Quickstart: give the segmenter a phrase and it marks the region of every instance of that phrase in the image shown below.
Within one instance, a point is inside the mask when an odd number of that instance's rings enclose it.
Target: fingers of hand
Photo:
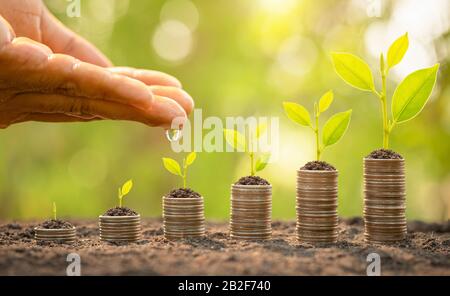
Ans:
[[[181,88],[182,86],[178,79],[168,74],[162,72],[151,70],[136,69],[128,67],[114,67],[109,69],[111,72],[123,75],[139,80],[148,85],[152,85],[169,86]]]
[[[145,110],[152,107],[152,94],[145,84],[137,80],[129,78],[125,76],[114,74],[101,67],[79,61],[64,55],[53,55],[49,62],[49,73],[50,77],[60,77],[58,82],[54,85],[64,91],[65,89],[75,92],[73,95],[78,96],[83,96],[96,99],[112,101],[123,104],[128,104],[141,109]]]
[[[194,107],[194,102],[191,96],[185,91],[180,88],[174,87],[166,86],[152,85],[154,86],[149,86],[150,89],[154,95],[157,95],[165,97],[172,99],[178,103],[184,109],[187,114],[191,113]]]
[[[12,28],[8,22],[0,15],[0,49],[5,45],[11,42],[15,36],[14,32]]]
[[[134,120],[150,125],[160,125],[168,128],[172,120],[176,117],[186,118],[186,114],[193,109],[193,100],[187,93],[180,89],[177,80],[168,75],[150,71],[139,71],[132,74],[127,70],[129,75],[123,75],[123,71],[116,72],[80,61],[70,56],[52,53],[51,49],[40,43],[22,37],[15,39],[0,52],[0,66],[2,70],[0,77],[5,84],[14,85],[15,93],[8,104],[3,104],[1,111],[13,112],[22,116],[22,120],[42,118],[43,122],[51,119],[56,121],[68,119],[72,120],[87,120],[94,117],[113,119]],[[171,86],[148,86],[142,81],[165,83]],[[65,114],[71,117],[63,116],[40,116],[41,113]],[[86,119],[85,115],[91,116]],[[154,96],[152,90],[156,93]]]
[[[147,110],[138,109],[132,106],[122,104],[115,102],[76,97],[54,94],[48,94],[50,95],[29,93],[17,95],[9,107],[12,110],[20,110],[24,111],[12,123],[20,122],[30,120],[49,121],[49,119],[65,121],[70,117],[70,121],[87,121],[95,119],[108,119],[137,121],[152,126],[158,126],[169,127],[173,119],[178,118],[186,119],[186,113],[176,102],[171,99],[155,95],[153,107]]]
[[[29,121],[46,122],[87,122],[98,120],[102,119],[99,117],[87,117],[87,118],[62,114],[35,113],[28,113],[15,119],[15,123],[25,122]]]

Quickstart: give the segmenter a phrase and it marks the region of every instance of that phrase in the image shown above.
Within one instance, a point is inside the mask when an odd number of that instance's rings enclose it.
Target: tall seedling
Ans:
[[[183,182],[183,188],[186,188],[187,184],[187,170],[190,165],[192,165],[196,158],[196,152],[192,152],[186,156],[183,160],[183,172],[180,165],[176,160],[169,158],[163,158],[163,164],[166,169],[171,173],[173,174],[181,177]]]
[[[132,180],[129,180],[123,184],[122,187],[119,187],[118,190],[119,208],[123,206],[123,199],[130,191],[133,185],[133,184]]]
[[[408,75],[397,87],[394,92],[391,102],[391,116],[389,116],[387,94],[387,78],[390,70],[402,60],[409,46],[408,34],[406,33],[393,42],[389,48],[387,54],[387,60],[381,52],[380,59],[381,89],[379,92],[375,86],[373,76],[368,64],[358,57],[349,53],[341,52],[332,52],[332,59],[335,70],[340,77],[347,83],[355,88],[373,93],[379,98],[381,105],[381,110],[383,121],[383,148],[389,149],[389,138],[393,129],[397,124],[405,122],[412,119],[417,116],[424,107],[430,96],[434,87],[436,81],[439,63],[431,67],[418,70]]]
[[[263,123],[264,124],[260,124],[253,130],[248,129],[247,137],[243,134],[236,130],[228,129],[224,129],[224,134],[226,142],[237,151],[241,151],[246,153],[249,157],[250,165],[250,175],[254,176],[256,172],[262,171],[267,165],[270,158],[270,153],[263,153],[257,158],[255,163],[256,150],[258,143],[257,143],[263,134],[264,135],[267,130],[267,125]]]
[[[316,160],[320,160],[322,152],[325,148],[338,142],[343,136],[348,128],[349,123],[351,118],[352,110],[338,113],[332,116],[325,124],[323,128],[322,139],[322,143],[320,143],[320,134],[319,119],[320,115],[328,109],[333,101],[334,97],[333,92],[330,90],[321,97],[319,101],[314,103],[314,123],[312,122],[310,114],[304,106],[293,102],[284,102],[283,104],[286,115],[292,121],[300,125],[310,127],[313,131],[315,135],[316,151]]]

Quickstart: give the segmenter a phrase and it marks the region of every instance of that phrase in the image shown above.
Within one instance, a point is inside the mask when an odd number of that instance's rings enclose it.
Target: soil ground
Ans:
[[[408,238],[403,242],[392,245],[369,245],[363,242],[363,221],[359,218],[341,220],[339,228],[340,235],[337,245],[314,247],[310,245],[297,242],[295,236],[295,222],[273,222],[273,239],[265,242],[250,242],[229,240],[226,223],[207,223],[207,237],[199,239],[190,239],[174,242],[164,240],[161,219],[143,219],[143,237],[141,241],[127,245],[100,242],[98,237],[97,222],[84,220],[70,221],[77,226],[79,238],[74,245],[63,245],[52,243],[38,243],[33,238],[33,227],[39,223],[16,223],[0,225],[0,275],[65,275],[67,265],[66,256],[73,251],[81,256],[81,271],[83,275],[365,275],[367,265],[366,258],[369,253],[376,252],[381,256],[381,275],[450,275],[450,221],[443,224],[428,224],[416,221],[408,223]]]

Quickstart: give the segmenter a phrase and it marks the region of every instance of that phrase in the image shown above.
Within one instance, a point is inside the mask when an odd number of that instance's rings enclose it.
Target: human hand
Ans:
[[[176,78],[161,72],[128,68],[102,68],[110,65],[109,61],[92,45],[63,26],[47,11],[41,1],[5,0],[0,3],[0,127],[4,128],[12,124],[25,121],[46,121],[53,122],[76,121],[87,121],[99,119],[112,119],[137,121],[152,126],[157,125],[167,128],[175,117],[184,117],[193,109],[193,99],[181,89],[181,85]],[[26,37],[16,37],[17,32]],[[11,23],[7,22],[2,16],[6,16]]]

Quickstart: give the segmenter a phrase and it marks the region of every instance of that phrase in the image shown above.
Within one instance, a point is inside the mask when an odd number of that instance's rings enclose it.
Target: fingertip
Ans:
[[[172,122],[175,120],[183,122],[187,119],[187,115],[185,111],[178,103],[173,100],[169,98],[157,95],[154,96],[153,106],[151,112],[151,121],[157,125],[167,128],[171,126]]]
[[[187,114],[191,113],[194,107],[194,101],[192,97],[184,90],[180,88],[175,87],[159,86],[150,86],[149,89],[156,95],[158,95],[169,98],[176,101],[179,104],[183,107]]]

